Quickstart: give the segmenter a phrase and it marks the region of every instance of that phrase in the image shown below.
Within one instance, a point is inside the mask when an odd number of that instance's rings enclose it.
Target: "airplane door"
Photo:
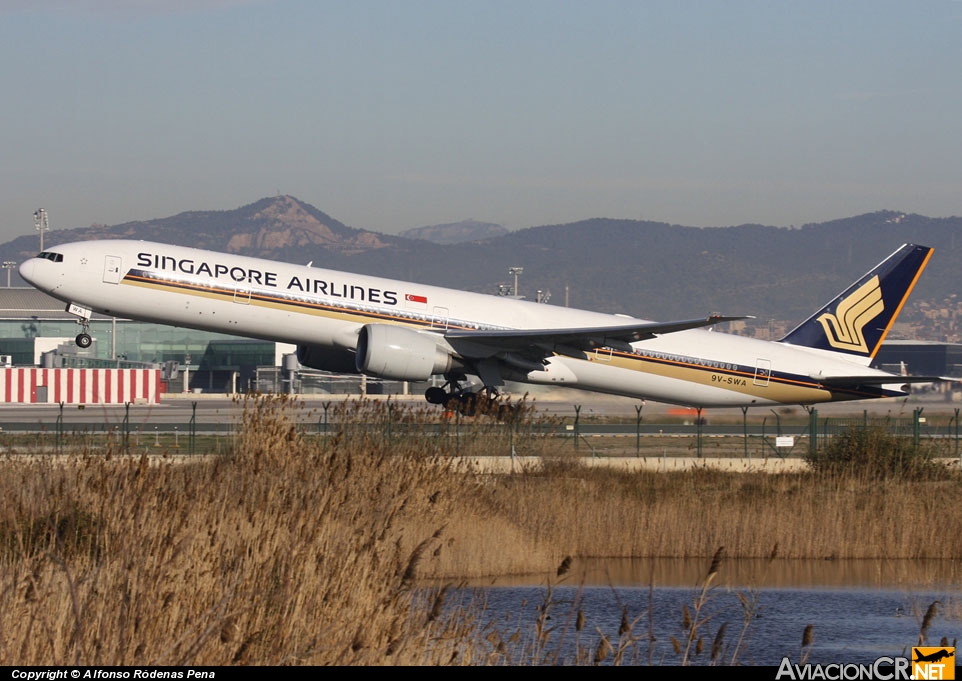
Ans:
[[[106,283],[118,284],[121,279],[121,271],[122,259],[118,256],[107,255],[105,258],[105,263],[103,277],[103,282]]]
[[[766,359],[758,358],[756,361],[756,368],[753,380],[753,385],[761,387],[767,387],[769,384],[771,376],[771,361]]]
[[[251,297],[251,285],[249,280],[244,281],[235,282],[237,287],[234,293],[234,302],[240,304],[246,305],[250,303]]]
[[[431,328],[436,329],[448,329],[448,321],[449,309],[442,307],[434,307]]]
[[[594,354],[596,360],[601,361],[610,362],[612,357],[613,351],[612,347],[604,347],[595,349]]]

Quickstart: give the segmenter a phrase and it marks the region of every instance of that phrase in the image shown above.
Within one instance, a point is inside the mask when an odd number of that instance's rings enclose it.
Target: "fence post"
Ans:
[[[809,422],[809,439],[810,437],[809,448],[810,457],[813,461],[817,459],[818,450],[818,414],[817,409],[812,408],[809,413],[810,417]]]
[[[196,417],[197,401],[192,401],[192,415],[189,424],[189,455],[195,455],[196,439]]]
[[[955,456],[959,461],[959,469],[962,470],[962,457],[959,456],[959,409],[957,406],[955,409]]]
[[[640,456],[640,427],[642,422],[642,418],[641,413],[645,405],[644,401],[639,405],[635,405],[636,413],[636,456]]]
[[[124,430],[123,439],[123,450],[126,455],[129,450],[129,418],[130,402],[125,402],[125,415],[123,421]]]
[[[392,432],[393,410],[393,404],[389,400],[387,407],[388,416],[387,431],[387,435],[388,443],[392,442]]]
[[[913,443],[916,450],[920,444],[920,420],[921,414],[924,408],[918,407],[913,410]]]
[[[702,412],[702,408],[698,407],[696,413],[696,448],[697,458],[701,459],[703,455],[702,446],[703,424]]]
[[[63,412],[65,401],[59,401],[59,414],[57,420],[57,448],[58,454],[62,454],[63,432]]]
[[[325,442],[327,441],[329,429],[329,419],[328,414],[331,404],[330,400],[322,404],[323,412],[323,429]]]
[[[750,453],[748,447],[747,415],[748,407],[743,405],[741,408],[743,415],[743,434],[744,452],[744,456],[750,461]]]
[[[576,414],[574,425],[574,446],[577,452],[579,448],[580,430],[580,424],[579,424],[581,405],[574,405],[574,407]]]

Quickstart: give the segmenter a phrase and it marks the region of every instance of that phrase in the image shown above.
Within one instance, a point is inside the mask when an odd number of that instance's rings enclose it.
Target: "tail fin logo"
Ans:
[[[816,319],[822,326],[829,344],[837,349],[853,352],[870,353],[863,331],[864,327],[884,310],[884,305],[879,278],[877,274],[839,303],[834,314],[826,312]]]

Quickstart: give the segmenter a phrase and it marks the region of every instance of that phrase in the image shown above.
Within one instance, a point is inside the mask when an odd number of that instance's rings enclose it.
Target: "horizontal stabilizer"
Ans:
[[[948,377],[934,376],[903,376],[891,374],[889,375],[862,375],[825,377],[821,376],[811,376],[812,379],[827,387],[835,387],[840,388],[873,385],[924,383],[932,383],[944,381],[957,381],[962,379],[953,379]]]

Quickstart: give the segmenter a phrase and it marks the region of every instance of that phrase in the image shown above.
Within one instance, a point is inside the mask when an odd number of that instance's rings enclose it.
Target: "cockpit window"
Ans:
[[[44,251],[38,254],[36,257],[49,260],[58,263],[63,261],[63,256],[61,253],[49,252]]]

